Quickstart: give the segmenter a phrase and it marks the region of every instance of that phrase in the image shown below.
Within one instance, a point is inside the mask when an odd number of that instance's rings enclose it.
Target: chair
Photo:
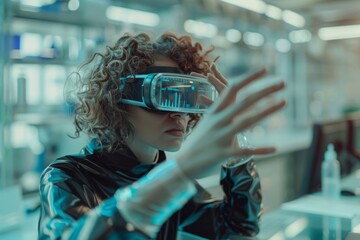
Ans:
[[[360,165],[360,112],[356,112],[358,113],[352,114],[347,116],[348,130],[348,139],[347,150],[353,159],[355,165]]]
[[[337,152],[338,160],[340,161],[341,173],[342,176],[346,175],[351,172],[352,168],[352,164],[349,160],[349,154],[347,149],[348,137],[348,132],[349,124],[346,118],[342,118],[323,122],[314,123],[313,128],[313,135],[311,144],[309,149],[305,166],[305,173],[304,180],[301,191],[301,194],[307,194],[315,192],[321,190],[321,165],[323,161],[325,152],[327,147],[330,143],[334,144],[335,151]]]

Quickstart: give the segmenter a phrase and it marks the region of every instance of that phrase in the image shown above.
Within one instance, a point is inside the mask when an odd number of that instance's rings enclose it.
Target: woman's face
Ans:
[[[129,119],[134,127],[134,136],[129,144],[138,146],[136,147],[147,149],[148,147],[168,151],[177,151],[180,147],[186,135],[187,126],[190,119],[189,114],[174,112],[164,112],[156,113],[145,110],[139,107],[129,105]],[[153,66],[159,66],[180,67],[174,61],[164,56],[158,57]]]

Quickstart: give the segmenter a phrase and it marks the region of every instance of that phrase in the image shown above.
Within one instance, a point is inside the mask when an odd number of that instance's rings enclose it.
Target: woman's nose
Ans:
[[[170,112],[169,115],[170,118],[177,119],[186,118],[184,117],[188,116],[188,113],[176,112]]]

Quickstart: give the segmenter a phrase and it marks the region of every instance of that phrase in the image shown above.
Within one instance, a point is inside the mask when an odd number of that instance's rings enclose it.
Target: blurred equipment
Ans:
[[[24,217],[22,197],[21,187],[17,185],[13,185],[15,186],[8,187],[0,190],[0,233],[7,231],[20,226],[22,222]]]
[[[302,194],[312,193],[320,190],[321,184],[321,166],[323,159],[323,155],[328,145],[333,143],[334,149],[337,154],[340,165],[341,173],[341,179],[360,167],[360,156],[351,153],[356,152],[353,148],[354,142],[360,140],[360,135],[356,136],[354,134],[354,123],[351,117],[342,117],[338,119],[314,123],[312,141],[309,150],[305,166],[305,171],[306,175],[303,181]]]
[[[315,123],[313,126],[313,133],[312,142],[310,146],[306,167],[307,176],[303,177],[305,182],[303,192],[304,194],[311,193],[315,192],[320,190],[321,186],[321,166],[323,159],[323,155],[327,148],[328,144],[332,143],[338,155],[342,171],[348,172],[348,168],[344,166],[347,153],[345,148],[347,140],[347,123],[345,119],[335,120]]]
[[[26,78],[24,73],[22,72],[21,72],[18,77],[17,80],[17,105],[23,107],[26,105],[26,100],[27,102],[26,95]]]
[[[46,160],[51,149],[53,143],[50,141],[51,133],[49,129],[46,125],[31,125],[23,123],[17,123],[12,126],[13,139],[12,139],[14,162],[15,169],[14,170],[14,177],[18,179],[18,183],[21,187],[24,193],[29,193],[38,191],[39,179],[41,173],[47,164]]]
[[[321,185],[323,196],[324,198],[329,199],[339,199],[340,195],[340,184],[341,180],[340,175],[340,165],[338,160],[337,159],[337,154],[334,149],[334,145],[333,144],[329,144],[325,153],[325,155],[324,159],[322,163],[321,176]]]
[[[351,114],[347,117],[349,131],[348,140],[348,150],[351,155],[355,158],[360,159],[360,112],[356,112]]]

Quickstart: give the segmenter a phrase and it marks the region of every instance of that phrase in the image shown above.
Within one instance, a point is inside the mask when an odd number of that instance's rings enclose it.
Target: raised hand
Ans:
[[[175,154],[175,158],[182,169],[189,177],[196,178],[201,177],[209,171],[223,163],[226,159],[243,155],[255,155],[272,153],[276,150],[271,147],[259,147],[252,149],[234,147],[234,139],[236,139],[237,134],[246,130],[269,115],[283,108],[285,104],[285,99],[261,109],[253,109],[254,105],[264,100],[264,98],[283,89],[285,85],[281,82],[262,89],[245,97],[242,101],[236,101],[236,97],[241,90],[246,86],[260,79],[266,74],[265,68],[242,78],[229,82],[220,74],[215,65],[211,67],[211,73],[206,76],[209,80],[217,89],[220,93],[219,97],[211,106],[208,112],[198,124],[191,134],[186,140],[180,150]]]

